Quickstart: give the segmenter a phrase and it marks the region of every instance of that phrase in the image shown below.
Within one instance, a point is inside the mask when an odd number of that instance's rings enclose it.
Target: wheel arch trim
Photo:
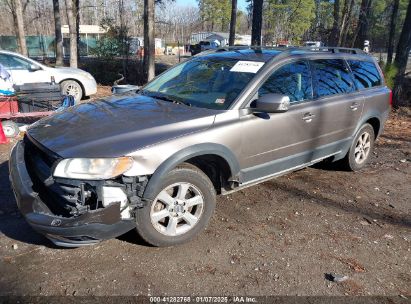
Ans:
[[[376,111],[371,111],[364,115],[362,116],[358,123],[352,136],[353,137],[357,134],[358,130],[366,123],[370,120],[373,119],[377,119],[379,122],[379,129],[377,134],[375,134],[375,138],[376,138],[382,133],[383,123],[384,121],[381,116],[382,116],[381,113],[380,113]]]
[[[378,120],[380,125],[378,134],[374,134],[376,139],[382,132],[384,120],[382,118],[380,113],[376,111],[369,111],[365,116],[364,114],[358,122],[351,137],[350,143],[346,145],[342,152],[334,156],[334,161],[337,161],[343,159],[347,154],[348,153],[354,139],[356,135],[363,125],[367,123],[370,119],[376,119]]]
[[[150,178],[143,194],[143,199],[148,200],[153,200],[158,185],[161,181],[162,177],[178,165],[194,157],[205,155],[215,155],[224,159],[227,163],[230,169],[230,179],[237,179],[240,171],[240,166],[236,157],[228,148],[220,144],[210,143],[203,143],[201,144],[197,144],[183,149],[172,155],[168,158],[158,167]]]

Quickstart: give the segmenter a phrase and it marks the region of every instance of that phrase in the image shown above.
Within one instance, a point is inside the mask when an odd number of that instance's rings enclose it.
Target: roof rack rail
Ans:
[[[284,55],[292,52],[300,50],[305,51],[311,51],[313,52],[320,51],[336,53],[340,53],[363,54],[368,54],[360,49],[356,48],[334,47],[329,46],[321,47],[311,46],[313,47],[302,47],[296,46],[284,47],[262,46],[225,46],[216,49],[212,49],[201,52],[195,56],[199,55],[203,55],[212,53],[228,51],[232,50],[255,49],[270,49],[282,51]]]
[[[212,53],[218,52],[222,52],[231,50],[235,50],[248,49],[253,48],[250,46],[225,46],[214,49],[211,49],[203,51],[193,56],[197,56],[200,55],[200,56]]]
[[[345,53],[362,54],[366,54],[363,50],[356,48],[337,47],[327,46],[319,47],[313,46],[311,47],[290,47],[290,49],[304,50],[319,51],[328,51],[333,53],[337,53],[341,52]]]

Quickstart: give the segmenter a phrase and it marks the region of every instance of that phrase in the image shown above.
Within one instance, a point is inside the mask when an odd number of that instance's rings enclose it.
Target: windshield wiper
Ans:
[[[183,104],[190,107],[192,106],[192,104],[188,102],[176,100],[175,100],[172,102],[179,104]]]
[[[189,103],[184,101],[176,100],[164,95],[150,94],[150,93],[147,95],[153,98],[162,100],[178,104],[182,104],[190,107],[193,106]]]

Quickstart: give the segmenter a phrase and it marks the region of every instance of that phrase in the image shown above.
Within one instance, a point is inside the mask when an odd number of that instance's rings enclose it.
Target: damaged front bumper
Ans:
[[[55,244],[59,246],[70,247],[75,247],[95,244],[102,240],[116,237],[136,227],[134,218],[126,219],[121,218],[120,202],[115,202],[105,207],[87,211],[79,215],[68,217],[56,215],[50,211],[49,207],[40,197],[39,193],[33,190],[33,182],[27,169],[25,160],[24,143],[19,141],[13,149],[9,160],[10,179],[15,195],[18,207],[27,221],[34,229],[48,238]]]

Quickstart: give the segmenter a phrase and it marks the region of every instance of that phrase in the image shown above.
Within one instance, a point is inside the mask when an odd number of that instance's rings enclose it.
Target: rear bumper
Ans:
[[[376,134],[376,137],[378,137],[383,133],[385,124],[389,117],[389,115],[391,111],[391,107],[388,107],[386,111],[382,114],[381,118],[381,122],[378,134]]]
[[[118,236],[134,228],[135,224],[134,220],[121,220],[119,203],[112,204],[105,208],[90,211],[75,217],[63,217],[54,215],[40,198],[38,193],[33,190],[33,184],[25,164],[24,157],[24,143],[20,141],[16,145],[12,150],[9,162],[10,179],[17,203],[19,209],[29,224],[38,232],[44,235],[57,245],[67,247],[75,247],[95,244],[102,240],[113,238]]]

